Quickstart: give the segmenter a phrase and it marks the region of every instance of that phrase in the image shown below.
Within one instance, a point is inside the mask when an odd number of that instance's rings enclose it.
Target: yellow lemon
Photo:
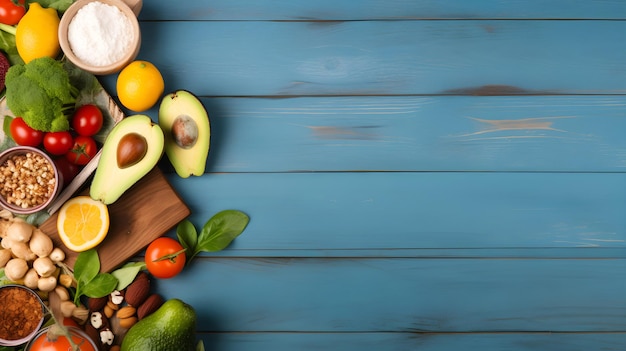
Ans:
[[[107,206],[100,201],[94,200],[90,197],[85,195],[81,195],[68,200],[59,210],[57,221],[57,231],[62,241],[68,249],[77,252],[81,252],[93,248],[103,241],[108,232],[109,226],[109,215]]]
[[[31,2],[28,10],[17,25],[15,34],[16,46],[18,53],[25,63],[27,63],[36,58],[47,56],[55,58],[60,54],[60,46],[58,36],[58,31],[60,20],[57,11],[53,8],[43,8],[38,2]]]
[[[123,69],[118,76],[116,86],[118,97],[123,106],[135,112],[141,112],[149,109],[154,106],[161,97],[164,91],[164,81],[160,72],[156,66],[148,61],[137,60],[132,62]]]

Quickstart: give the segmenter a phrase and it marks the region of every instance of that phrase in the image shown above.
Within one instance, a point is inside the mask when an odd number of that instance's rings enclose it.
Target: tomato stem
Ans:
[[[186,250],[184,247],[183,249],[178,251],[174,253],[165,255],[153,260],[152,262],[158,262],[162,261],[169,260],[174,263],[175,263],[177,257],[181,254],[185,252]]]

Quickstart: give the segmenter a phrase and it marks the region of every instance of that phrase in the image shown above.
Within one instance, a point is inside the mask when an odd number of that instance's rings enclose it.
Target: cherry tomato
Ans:
[[[26,11],[24,4],[25,0],[20,0],[18,5],[14,4],[12,0],[0,0],[0,23],[11,25],[16,25],[24,15]]]
[[[29,351],[62,351],[73,350],[66,336],[60,336],[54,340],[48,338],[46,332],[39,334],[39,336],[30,343]],[[73,342],[78,346],[80,351],[97,351],[93,344],[81,329],[69,327],[72,336],[71,337]]]
[[[73,144],[73,139],[71,135],[68,131],[61,131],[59,132],[49,132],[44,134],[43,143],[44,147],[47,152],[53,155],[64,155],[72,148]]]
[[[70,162],[65,156],[61,156],[56,158],[53,160],[62,177],[63,181],[65,185],[69,184],[80,171],[80,167]]]
[[[186,257],[184,249],[180,243],[174,239],[167,237],[160,237],[150,243],[146,250],[145,259],[146,266],[149,272],[155,277],[165,279],[172,278],[181,272],[185,265]]]
[[[67,160],[73,164],[81,166],[85,165],[94,157],[97,152],[97,146],[93,138],[86,136],[79,135],[74,139],[74,143],[71,149],[65,155]]]
[[[91,104],[87,104],[79,107],[74,114],[71,121],[72,127],[77,134],[84,136],[92,136],[98,133],[102,127],[103,123],[103,116],[101,110],[95,105]]]
[[[10,126],[10,130],[11,136],[17,145],[37,147],[42,143],[44,136],[44,132],[39,131],[34,129],[27,125],[25,121],[20,117],[16,117],[11,121]]]

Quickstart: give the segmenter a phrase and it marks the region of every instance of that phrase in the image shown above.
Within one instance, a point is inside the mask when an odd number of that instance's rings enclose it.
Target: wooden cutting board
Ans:
[[[110,227],[107,236],[97,249],[101,263],[101,272],[109,272],[126,262],[145,248],[150,242],[166,233],[190,214],[190,210],[171,186],[159,168],[155,168],[135,184],[114,203],[108,206],[110,219]],[[55,245],[62,248],[66,254],[66,263],[72,269],[78,253],[68,250],[59,238],[56,226],[57,212],[40,225],[41,229],[51,237]],[[81,193],[88,194],[88,189]]]

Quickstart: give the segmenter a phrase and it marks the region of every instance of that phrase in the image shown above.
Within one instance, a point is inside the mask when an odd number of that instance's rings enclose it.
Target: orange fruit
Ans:
[[[60,20],[57,11],[53,8],[43,8],[38,2],[31,2],[28,10],[17,25],[15,36],[16,46],[19,56],[27,63],[36,58],[47,56],[55,58],[59,55],[61,50],[58,35],[58,31]]]
[[[148,61],[137,60],[132,62],[123,69],[118,76],[116,86],[118,97],[123,106],[135,112],[141,112],[149,109],[154,106],[161,97],[164,91],[164,80],[158,68]]]
[[[108,232],[109,226],[109,215],[107,206],[103,203],[85,195],[81,195],[70,199],[60,208],[57,219],[57,230],[60,238],[67,248],[76,252],[81,252],[93,248],[103,241]]]

